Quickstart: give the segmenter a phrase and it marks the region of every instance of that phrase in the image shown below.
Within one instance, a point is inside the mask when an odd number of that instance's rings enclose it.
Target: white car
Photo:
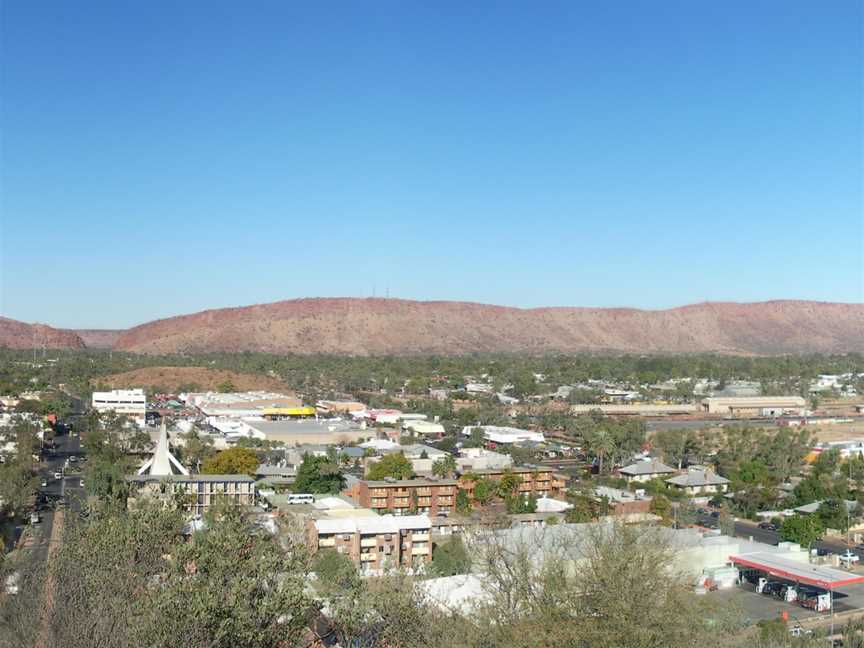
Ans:
[[[9,595],[17,595],[19,591],[20,572],[14,572],[7,577],[5,581],[5,592]]]
[[[860,561],[860,557],[856,554],[847,549],[847,551],[839,557],[840,562],[845,564],[849,566]]]
[[[56,471],[53,475],[55,479],[59,480],[63,479],[63,473],[58,471],[57,473]]]

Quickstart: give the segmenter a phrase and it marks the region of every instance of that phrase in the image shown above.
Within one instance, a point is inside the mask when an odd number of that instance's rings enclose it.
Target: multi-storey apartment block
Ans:
[[[378,573],[394,568],[415,569],[422,564],[430,561],[432,555],[431,532],[431,521],[427,515],[412,515],[400,516],[387,515],[383,516],[326,518],[307,521],[307,538],[310,549],[314,552],[324,549],[331,549],[348,557],[364,571]]]
[[[377,481],[358,481],[344,494],[355,500],[359,506],[371,509],[379,513],[388,512],[400,515],[415,513],[427,513],[434,516],[440,512],[449,513],[455,509],[457,493],[462,489],[472,501],[476,479],[486,478],[498,481],[506,474],[511,474],[521,479],[517,489],[521,495],[539,497],[545,495],[552,497],[563,495],[567,488],[567,477],[547,468],[483,469],[463,475],[457,479],[422,478],[403,480],[388,479]]]

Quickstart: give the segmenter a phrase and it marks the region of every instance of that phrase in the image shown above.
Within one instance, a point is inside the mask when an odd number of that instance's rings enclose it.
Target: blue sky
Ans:
[[[667,307],[700,301],[793,298],[864,302],[862,3],[855,1],[815,2],[459,2],[209,2],[2,3],[2,195],[0,205],[0,312],[9,317],[71,327],[121,327],[196,310],[308,296],[367,296],[467,300],[528,307],[545,305]]]

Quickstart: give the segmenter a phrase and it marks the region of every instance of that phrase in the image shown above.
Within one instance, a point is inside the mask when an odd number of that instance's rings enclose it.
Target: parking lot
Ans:
[[[740,608],[746,616],[755,621],[775,619],[781,616],[783,612],[788,613],[790,621],[799,621],[815,617],[826,618],[831,615],[826,612],[817,612],[811,609],[807,609],[796,603],[788,603],[774,596],[756,593],[754,585],[747,584],[729,589],[712,592],[706,595],[718,601],[729,602]],[[835,613],[841,613],[856,609],[864,610],[864,583],[841,588],[835,591],[834,596]]]

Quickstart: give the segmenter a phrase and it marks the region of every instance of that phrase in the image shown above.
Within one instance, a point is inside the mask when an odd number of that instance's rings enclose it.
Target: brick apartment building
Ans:
[[[344,494],[356,501],[360,507],[369,508],[380,513],[386,511],[399,515],[414,513],[427,513],[434,516],[440,512],[452,512],[456,505],[456,496],[459,490],[465,490],[472,501],[475,482],[464,475],[457,479],[420,478],[404,480],[388,479],[376,481],[357,481]],[[546,468],[514,468],[509,470],[493,469],[473,471],[472,475],[497,481],[508,472],[522,478],[517,491],[522,495],[539,497],[543,495],[554,497],[563,495],[567,487],[567,477]]]
[[[307,543],[313,552],[323,549],[332,549],[347,556],[364,571],[379,573],[388,569],[398,567],[412,569],[432,560],[431,521],[427,515],[412,515],[400,516],[386,515],[384,516],[328,518],[307,521]]]

